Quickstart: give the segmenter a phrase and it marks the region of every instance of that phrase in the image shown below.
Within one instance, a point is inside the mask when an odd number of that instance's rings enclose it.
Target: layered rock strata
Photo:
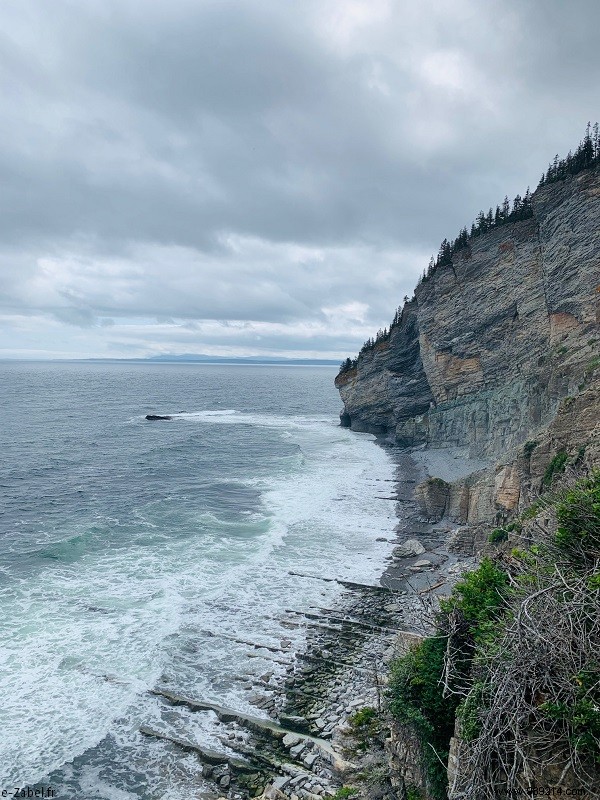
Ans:
[[[467,446],[472,454],[493,458],[522,443],[534,432],[545,429],[555,416],[562,398],[576,395],[598,353],[598,326],[600,315],[600,170],[594,169],[539,189],[533,195],[534,218],[497,228],[471,241],[470,246],[456,253],[451,264],[439,268],[417,287],[414,300],[405,305],[400,325],[393,329],[390,339],[360,357],[357,368],[335,379],[344,404],[343,422],[355,430],[391,436],[401,445]]]
[[[458,526],[450,545],[458,551],[473,554],[486,542],[490,526],[505,521],[530,503],[539,492],[557,453],[565,453],[569,464],[598,465],[598,420],[600,404],[600,169],[596,168],[538,189],[532,197],[533,218],[494,229],[470,241],[470,246],[456,253],[451,264],[440,267],[417,287],[414,299],[405,305],[401,318],[388,340],[361,355],[356,368],[337,377],[336,383],[344,403],[342,422],[355,430],[377,433],[405,447],[458,448],[475,460],[472,473],[457,480],[433,471],[428,482],[416,490],[424,518],[434,521],[443,517]]]
[[[538,189],[532,198],[533,218],[497,228],[470,241],[470,246],[455,254],[451,264],[439,267],[417,287],[414,299],[405,305],[400,321],[388,339],[360,356],[356,368],[340,374],[335,381],[345,405],[340,422],[355,430],[376,433],[412,451],[427,467],[427,478],[417,485],[414,495],[421,521],[446,534],[446,543],[435,548],[435,554],[476,558],[490,548],[490,532],[530,506],[540,494],[600,466],[600,169],[596,168]],[[389,769],[399,797],[405,798],[407,786],[419,787],[420,796],[431,797],[417,740],[410,730],[392,724],[389,742]],[[465,745],[457,728],[448,767],[451,785],[457,768],[457,748]],[[469,468],[456,471],[455,460],[468,464]]]

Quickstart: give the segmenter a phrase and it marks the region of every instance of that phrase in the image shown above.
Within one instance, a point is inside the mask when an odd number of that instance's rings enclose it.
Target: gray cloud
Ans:
[[[0,315],[4,354],[93,355],[187,351],[320,352],[344,356],[390,317],[441,240],[488,206],[535,183],[550,157],[574,147],[588,119],[598,115],[598,55],[596,40],[600,8],[593,0],[448,1],[350,0],[176,2],[128,0],[22,1],[5,3],[0,11],[0,79],[5,100],[0,116]]]

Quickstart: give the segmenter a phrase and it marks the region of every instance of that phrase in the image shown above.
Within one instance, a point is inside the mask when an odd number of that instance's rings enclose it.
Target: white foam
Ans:
[[[85,555],[72,564],[51,563],[39,580],[12,584],[0,596],[0,612],[7,623],[2,655],[0,750],[0,784],[33,783],[101,741],[110,730],[125,744],[135,738],[138,724],[161,714],[160,701],[144,695],[144,690],[165,679],[182,694],[223,703],[245,712],[258,713],[230,677],[234,674],[258,675],[267,668],[277,670],[266,651],[249,661],[245,647],[230,638],[239,638],[272,646],[285,637],[300,647],[304,632],[280,626],[283,608],[307,609],[309,605],[335,603],[340,585],[290,576],[289,571],[369,582],[378,579],[391,546],[375,539],[392,533],[396,521],[393,501],[372,499],[382,490],[379,481],[392,479],[394,467],[386,451],[374,445],[370,436],[351,433],[327,417],[250,414],[219,410],[177,415],[187,421],[221,425],[246,424],[277,429],[299,448],[303,457],[289,460],[287,473],[276,479],[251,482],[263,489],[263,510],[231,522],[203,512],[200,521],[225,535],[209,537],[159,537],[146,547],[135,546]],[[125,800],[131,796],[89,772],[96,796],[112,800]],[[211,741],[211,734],[196,717],[187,730],[198,741]],[[144,537],[154,524],[139,512]],[[248,525],[248,537],[227,535]]]
[[[326,424],[329,428],[336,425],[329,416],[321,415],[308,416],[304,415],[288,416],[264,413],[245,413],[230,409],[228,410],[205,410],[194,412],[177,413],[167,414],[174,419],[179,419],[189,422],[223,425],[248,425],[265,428],[280,429],[309,428],[315,424]]]

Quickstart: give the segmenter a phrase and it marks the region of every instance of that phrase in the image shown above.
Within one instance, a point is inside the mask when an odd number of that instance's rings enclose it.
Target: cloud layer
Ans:
[[[0,115],[0,236],[0,357],[121,356],[184,353],[346,356],[389,320],[443,236],[451,236],[479,210],[536,182],[548,159],[575,146],[588,119],[598,115],[598,3],[579,0],[448,1],[316,0],[295,3],[279,0],[56,0],[9,0],[0,11],[0,79],[5,100]]]

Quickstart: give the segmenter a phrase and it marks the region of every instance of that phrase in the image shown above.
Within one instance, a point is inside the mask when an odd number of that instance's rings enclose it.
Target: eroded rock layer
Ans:
[[[600,169],[593,169],[538,189],[533,196],[533,218],[497,228],[470,241],[470,246],[454,255],[452,265],[441,267],[417,287],[414,300],[405,306],[400,325],[394,328],[390,339],[361,356],[355,369],[337,376],[336,383],[344,403],[343,423],[355,430],[391,435],[401,445],[428,444],[433,447],[467,446],[471,454],[495,460],[547,429],[565,398],[574,397],[589,387],[597,363],[600,313]],[[519,489],[521,478],[507,473],[499,479],[499,494],[510,507]]]

